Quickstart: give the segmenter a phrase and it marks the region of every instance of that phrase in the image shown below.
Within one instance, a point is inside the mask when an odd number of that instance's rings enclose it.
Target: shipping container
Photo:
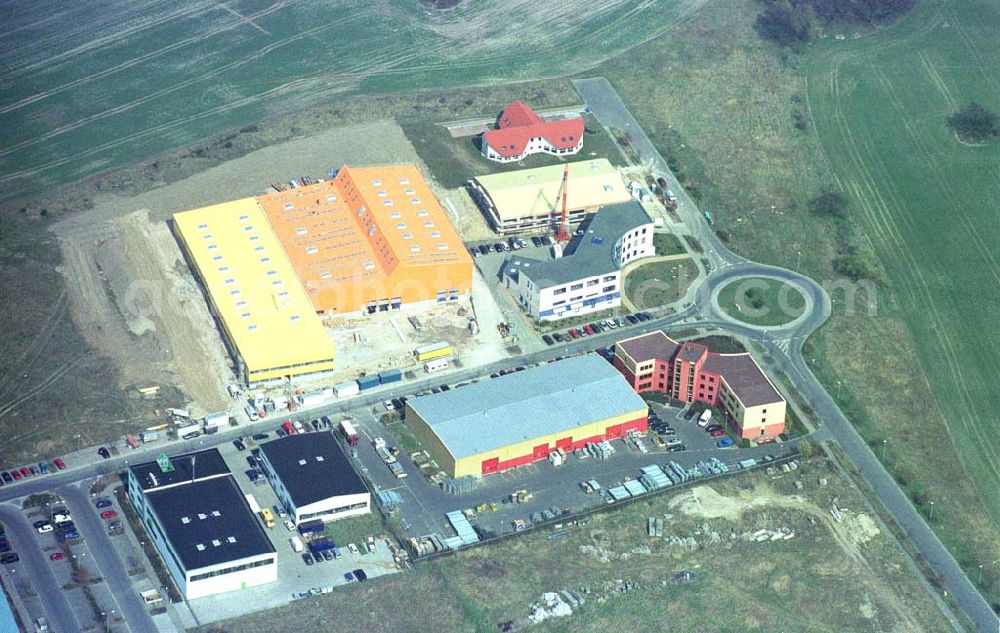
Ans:
[[[158,433],[154,431],[145,431],[140,434],[140,439],[145,443],[153,441],[158,439]]]
[[[380,380],[379,375],[375,374],[358,377],[357,382],[360,390],[370,389],[380,385]]]
[[[306,408],[315,407],[327,402],[330,398],[322,391],[318,391],[304,394],[300,397],[301,405]]]
[[[449,362],[444,359],[438,359],[427,362],[424,366],[424,370],[428,373],[432,373],[438,371],[444,370],[449,366]]]
[[[230,422],[230,417],[228,412],[219,412],[206,415],[204,421],[206,429],[210,427],[221,427],[228,426]]]
[[[425,362],[429,360],[444,358],[453,355],[453,349],[446,341],[420,347],[415,350],[416,359],[420,362]]]
[[[298,531],[303,535],[324,531],[325,528],[324,521],[317,519],[300,523],[297,527]]]
[[[341,383],[334,386],[334,392],[337,398],[344,398],[358,395],[360,391],[357,381],[351,381],[349,382]]]
[[[392,369],[380,372],[378,375],[381,384],[389,384],[389,383],[401,381],[402,377],[402,372],[398,369]]]
[[[181,418],[190,418],[190,414],[187,410],[176,408],[168,408],[166,412],[170,415]]]

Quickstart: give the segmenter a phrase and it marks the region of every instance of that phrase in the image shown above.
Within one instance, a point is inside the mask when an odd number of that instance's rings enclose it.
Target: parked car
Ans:
[[[726,433],[724,429],[720,428],[710,432],[711,437],[721,437],[726,435]]]
[[[267,433],[258,433],[252,435],[252,439],[256,441],[259,441],[264,440],[269,438],[269,434]]]
[[[586,323],[583,327],[583,331],[588,335],[593,335],[595,332],[591,325]]]
[[[340,549],[341,548],[333,548],[333,553],[334,559],[338,559],[342,558],[342,553]]]
[[[273,507],[274,512],[278,517],[283,519],[287,517],[287,513],[283,506],[279,504],[274,504]]]
[[[678,444],[670,447],[667,450],[671,452],[681,452],[686,450],[686,446],[682,444]]]
[[[645,322],[646,321],[651,320],[652,317],[647,313],[645,312],[640,312],[636,314],[636,316],[639,321]]]
[[[344,577],[345,581],[349,583],[354,581],[356,579],[355,578],[352,572],[348,572],[343,575],[345,576]]]
[[[239,439],[235,439],[237,440],[233,440],[232,444],[237,450],[241,452],[245,450],[246,450],[246,445]]]
[[[39,462],[38,467],[39,471],[43,474],[47,474],[50,472],[49,469],[48,463],[43,461],[44,462]]]
[[[491,252],[489,245],[481,245],[477,248],[481,254],[481,255],[485,255]]]
[[[358,555],[359,553],[359,548],[353,543],[349,543],[348,548],[351,554]]]
[[[630,314],[625,317],[629,324],[634,324],[638,323],[638,318],[634,315]]]
[[[257,456],[251,455],[246,456],[246,460],[248,464],[251,468],[256,468],[258,465],[258,461],[256,457]]]
[[[121,520],[112,520],[108,525],[109,531],[115,531],[119,530],[123,528],[123,524]]]
[[[22,477],[19,471],[17,470],[12,470],[8,472],[10,473],[4,473],[5,477],[5,479],[12,476],[13,480],[20,480]]]
[[[576,339],[580,337],[581,336],[580,331],[575,328],[573,328],[568,331],[569,336],[574,339]]]
[[[542,340],[547,344],[545,345],[550,345],[554,344],[554,340],[551,335],[546,334],[542,336]]]
[[[64,552],[55,552],[50,555],[50,560],[55,561],[62,560],[66,558],[66,556]]]
[[[532,236],[531,239],[532,242],[535,247],[539,247],[543,245],[542,239],[537,236]]]
[[[22,476],[26,478],[31,476],[33,474],[31,469],[26,466],[22,466],[21,468],[20,466],[20,472]]]
[[[556,342],[562,342],[565,340],[563,335],[559,332],[555,332],[552,336]]]
[[[332,552],[329,550],[323,550],[321,553],[322,557],[327,561],[330,561],[334,559]]]
[[[494,243],[493,246],[493,250],[498,253],[503,251],[504,249],[502,244],[500,243]]]
[[[696,412],[693,408],[689,408],[683,417],[685,420],[689,421],[695,416]]]
[[[113,505],[111,500],[107,498],[103,497],[97,500],[95,504],[97,508],[102,509],[109,508]]]
[[[312,555],[313,558],[316,563],[321,563],[325,561],[325,559],[322,554],[323,553],[318,552],[314,552]]]
[[[66,465],[64,461],[61,457],[57,457],[55,458],[54,458],[53,462],[58,469],[62,470],[66,468]]]
[[[46,520],[40,520],[33,523],[33,527],[41,533],[52,531],[52,526],[50,522]]]
[[[100,513],[100,517],[104,520],[110,520],[115,518],[118,516],[116,510],[107,510]]]
[[[671,447],[676,446],[682,444],[682,440],[678,438],[674,438],[672,439],[667,441],[666,443],[668,447]]]
[[[103,447],[99,448],[98,453],[103,459],[109,459],[110,457],[110,452],[107,447]]]
[[[18,554],[13,552],[1,554],[0,557],[0,564],[11,564],[16,563],[20,560]]]
[[[357,569],[352,572],[359,582],[365,582],[367,579],[367,574],[361,569]]]
[[[284,525],[288,531],[294,531],[296,527],[294,522],[289,519],[288,519],[284,521]]]
[[[717,447],[722,448],[730,447],[734,445],[732,438],[728,437],[721,437],[716,443]]]
[[[310,553],[304,553],[301,555],[302,559],[307,566],[311,566],[314,562],[312,557]]]

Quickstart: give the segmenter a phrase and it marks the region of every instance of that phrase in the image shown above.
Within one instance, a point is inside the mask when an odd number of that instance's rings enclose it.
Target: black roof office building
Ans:
[[[309,433],[289,436],[262,444],[259,450],[261,466],[277,495],[296,523],[316,519],[327,521],[369,513],[371,500],[368,488],[356,472],[332,433]]]
[[[211,449],[131,466],[128,473],[130,498],[185,599],[193,599],[275,581],[277,577],[277,553],[217,450]]]

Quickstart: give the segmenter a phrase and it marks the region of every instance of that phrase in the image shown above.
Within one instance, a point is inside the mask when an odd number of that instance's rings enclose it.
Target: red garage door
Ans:
[[[498,472],[499,466],[499,458],[491,458],[493,459],[486,460],[482,462],[481,471],[482,475],[492,474]]]
[[[533,452],[533,457],[537,460],[542,459],[546,459],[549,452],[548,447],[548,443],[534,447]]]
[[[565,451],[570,451],[572,446],[572,437],[568,437],[557,440],[556,445],[556,449],[561,449]]]

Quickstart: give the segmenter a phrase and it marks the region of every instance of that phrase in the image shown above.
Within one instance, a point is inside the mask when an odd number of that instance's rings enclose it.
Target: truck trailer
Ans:
[[[359,441],[359,436],[357,431],[353,425],[347,420],[342,420],[339,425],[340,431],[345,440],[351,446],[356,446]]]

